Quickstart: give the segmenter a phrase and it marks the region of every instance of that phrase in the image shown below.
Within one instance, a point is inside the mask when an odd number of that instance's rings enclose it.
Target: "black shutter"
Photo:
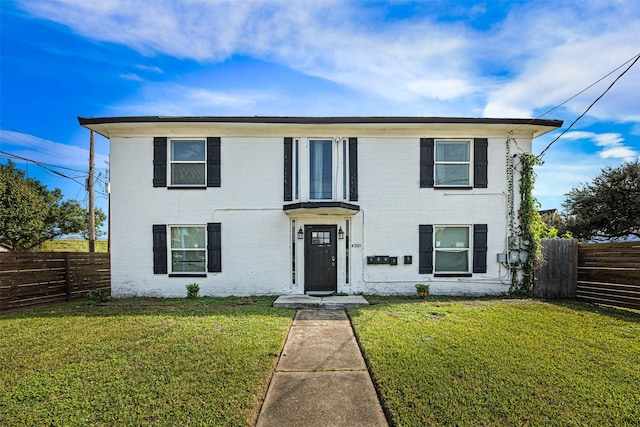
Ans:
[[[153,187],[167,187],[167,137],[154,137],[153,143],[154,145],[153,174]]]
[[[486,273],[487,269],[487,238],[488,228],[486,224],[475,224],[473,233],[473,273]]]
[[[420,188],[430,188],[434,187],[434,138],[420,138]]]
[[[419,225],[419,274],[433,274],[433,225]]]
[[[358,201],[358,169],[357,146],[357,138],[349,138],[349,201]]]
[[[153,225],[153,262],[154,274],[167,274],[167,234],[166,225]]]
[[[220,153],[221,137],[207,137],[207,187],[221,187],[221,157]]]
[[[293,141],[291,137],[285,137],[284,140],[284,201],[292,201],[293,187],[292,173],[293,165],[292,161],[293,157]]]
[[[488,178],[488,138],[474,138],[474,188],[487,188]]]
[[[221,272],[221,223],[207,223],[207,253],[208,257],[207,272]]]

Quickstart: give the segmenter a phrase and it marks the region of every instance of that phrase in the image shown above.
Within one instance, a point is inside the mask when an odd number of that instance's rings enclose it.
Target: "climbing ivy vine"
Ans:
[[[535,180],[534,166],[541,164],[540,159],[531,153],[523,153],[518,156],[521,170],[519,188],[520,203],[518,211],[519,235],[521,239],[528,247],[528,255],[526,259],[522,261],[520,272],[512,271],[512,280],[511,293],[518,295],[531,295],[533,287],[534,270],[537,262],[541,258],[540,217],[538,211],[537,200],[532,196]]]

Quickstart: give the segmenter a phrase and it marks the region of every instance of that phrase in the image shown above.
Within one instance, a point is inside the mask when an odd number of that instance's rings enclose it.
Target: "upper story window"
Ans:
[[[358,140],[354,137],[345,138],[337,137],[321,137],[301,138],[285,137],[283,153],[283,189],[284,201],[298,201],[302,202],[313,201],[335,201],[339,200],[352,201],[358,201]]]
[[[165,187],[177,189],[204,189],[208,187],[221,187],[221,137],[170,139],[166,137],[153,137],[153,187]]]
[[[333,166],[332,140],[309,140],[309,199],[314,200],[330,200],[333,196],[333,182],[332,178]]]
[[[206,144],[204,139],[180,139],[180,140],[170,140],[170,174],[171,180],[170,185],[177,186],[206,186]]]
[[[420,138],[420,171],[419,182],[420,188],[446,189],[450,188],[463,190],[474,188],[488,188],[488,138],[454,139]]]
[[[470,186],[471,147],[471,140],[435,140],[435,186]]]

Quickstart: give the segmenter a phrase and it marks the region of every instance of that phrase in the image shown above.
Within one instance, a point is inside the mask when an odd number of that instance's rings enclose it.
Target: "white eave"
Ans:
[[[419,117],[231,117],[210,116],[202,117],[181,117],[143,116],[132,117],[78,118],[80,124],[107,138],[133,136],[210,135],[214,132],[216,136],[242,136],[329,135],[337,137],[382,136],[416,136],[467,137],[471,135],[478,137],[494,137],[506,135],[510,133],[534,138],[561,127],[562,121],[555,120],[494,118]]]

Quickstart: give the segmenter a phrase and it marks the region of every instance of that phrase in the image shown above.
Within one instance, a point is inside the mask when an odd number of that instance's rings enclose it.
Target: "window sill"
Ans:
[[[168,275],[170,277],[191,277],[206,278],[208,274],[204,273],[173,273]]]
[[[168,186],[167,189],[170,190],[205,190],[208,188],[205,186]]]
[[[470,273],[436,273],[435,272],[434,277],[472,277],[472,274]]]
[[[474,188],[471,186],[435,186],[434,189],[437,190],[471,190]]]

